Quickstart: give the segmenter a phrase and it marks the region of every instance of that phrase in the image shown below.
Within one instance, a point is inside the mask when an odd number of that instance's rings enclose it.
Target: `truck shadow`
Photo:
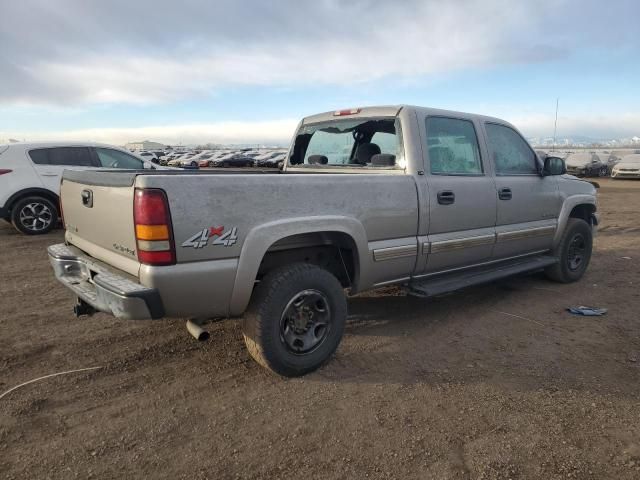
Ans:
[[[513,386],[518,389],[533,390],[541,388],[586,389],[606,387],[637,394],[637,386],[621,386],[618,378],[628,374],[620,347],[605,334],[607,326],[601,320],[572,316],[565,311],[566,306],[582,297],[580,284],[561,285],[547,281],[543,276],[535,274],[472,288],[442,297],[424,299],[394,295],[384,296],[354,297],[349,300],[349,316],[343,341],[332,361],[312,377],[322,381],[357,383],[410,384],[423,383],[430,384],[478,382]]]

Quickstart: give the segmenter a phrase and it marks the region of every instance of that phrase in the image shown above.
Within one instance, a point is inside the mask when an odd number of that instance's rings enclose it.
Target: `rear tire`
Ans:
[[[591,226],[584,219],[574,218],[569,218],[561,239],[553,254],[559,258],[559,263],[545,269],[545,273],[549,279],[558,282],[565,283],[569,283],[577,281],[583,276],[589,264],[592,252],[592,246],[593,242]]]
[[[276,374],[288,377],[300,376],[315,370],[327,361],[337,349],[343,334],[347,313],[346,299],[341,285],[337,278],[327,271],[314,265],[302,263],[283,266],[269,272],[255,288],[251,301],[243,320],[243,331],[245,343],[250,354],[258,363]]]

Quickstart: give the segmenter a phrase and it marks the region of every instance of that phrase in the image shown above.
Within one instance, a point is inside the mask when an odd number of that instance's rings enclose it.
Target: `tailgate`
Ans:
[[[74,245],[93,257],[137,277],[140,264],[137,258],[133,215],[134,183],[137,172],[72,171],[66,170],[61,185],[61,202],[65,225],[67,242]]]

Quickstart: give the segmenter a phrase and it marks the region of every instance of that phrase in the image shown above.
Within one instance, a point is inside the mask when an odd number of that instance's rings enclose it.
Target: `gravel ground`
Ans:
[[[590,268],[581,283],[558,285],[539,275],[517,278],[430,300],[407,298],[396,288],[350,298],[347,331],[335,358],[319,371],[300,379],[282,379],[267,373],[247,356],[238,321],[226,320],[210,324],[211,341],[199,344],[187,334],[182,320],[123,322],[102,314],[76,320],[71,313],[73,298],[53,278],[44,247],[63,240],[61,231],[41,237],[22,237],[6,224],[0,226],[0,392],[25,381],[50,373],[96,366],[102,369],[50,378],[23,387],[0,399],[0,478],[165,478],[169,479],[278,478],[591,479],[640,479],[640,182],[603,180],[599,191],[601,226]],[[583,304],[609,308],[606,317],[576,317],[565,312],[566,306]]]

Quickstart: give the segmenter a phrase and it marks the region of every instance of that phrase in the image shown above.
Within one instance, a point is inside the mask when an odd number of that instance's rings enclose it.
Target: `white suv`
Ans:
[[[59,214],[59,201],[58,197],[62,173],[65,169],[82,170],[101,168],[134,169],[152,169],[161,168],[120,148],[109,145],[93,143],[72,143],[49,142],[45,143],[17,143],[0,145],[0,218],[11,222],[18,231],[27,234],[40,234],[47,233],[57,225]]]

